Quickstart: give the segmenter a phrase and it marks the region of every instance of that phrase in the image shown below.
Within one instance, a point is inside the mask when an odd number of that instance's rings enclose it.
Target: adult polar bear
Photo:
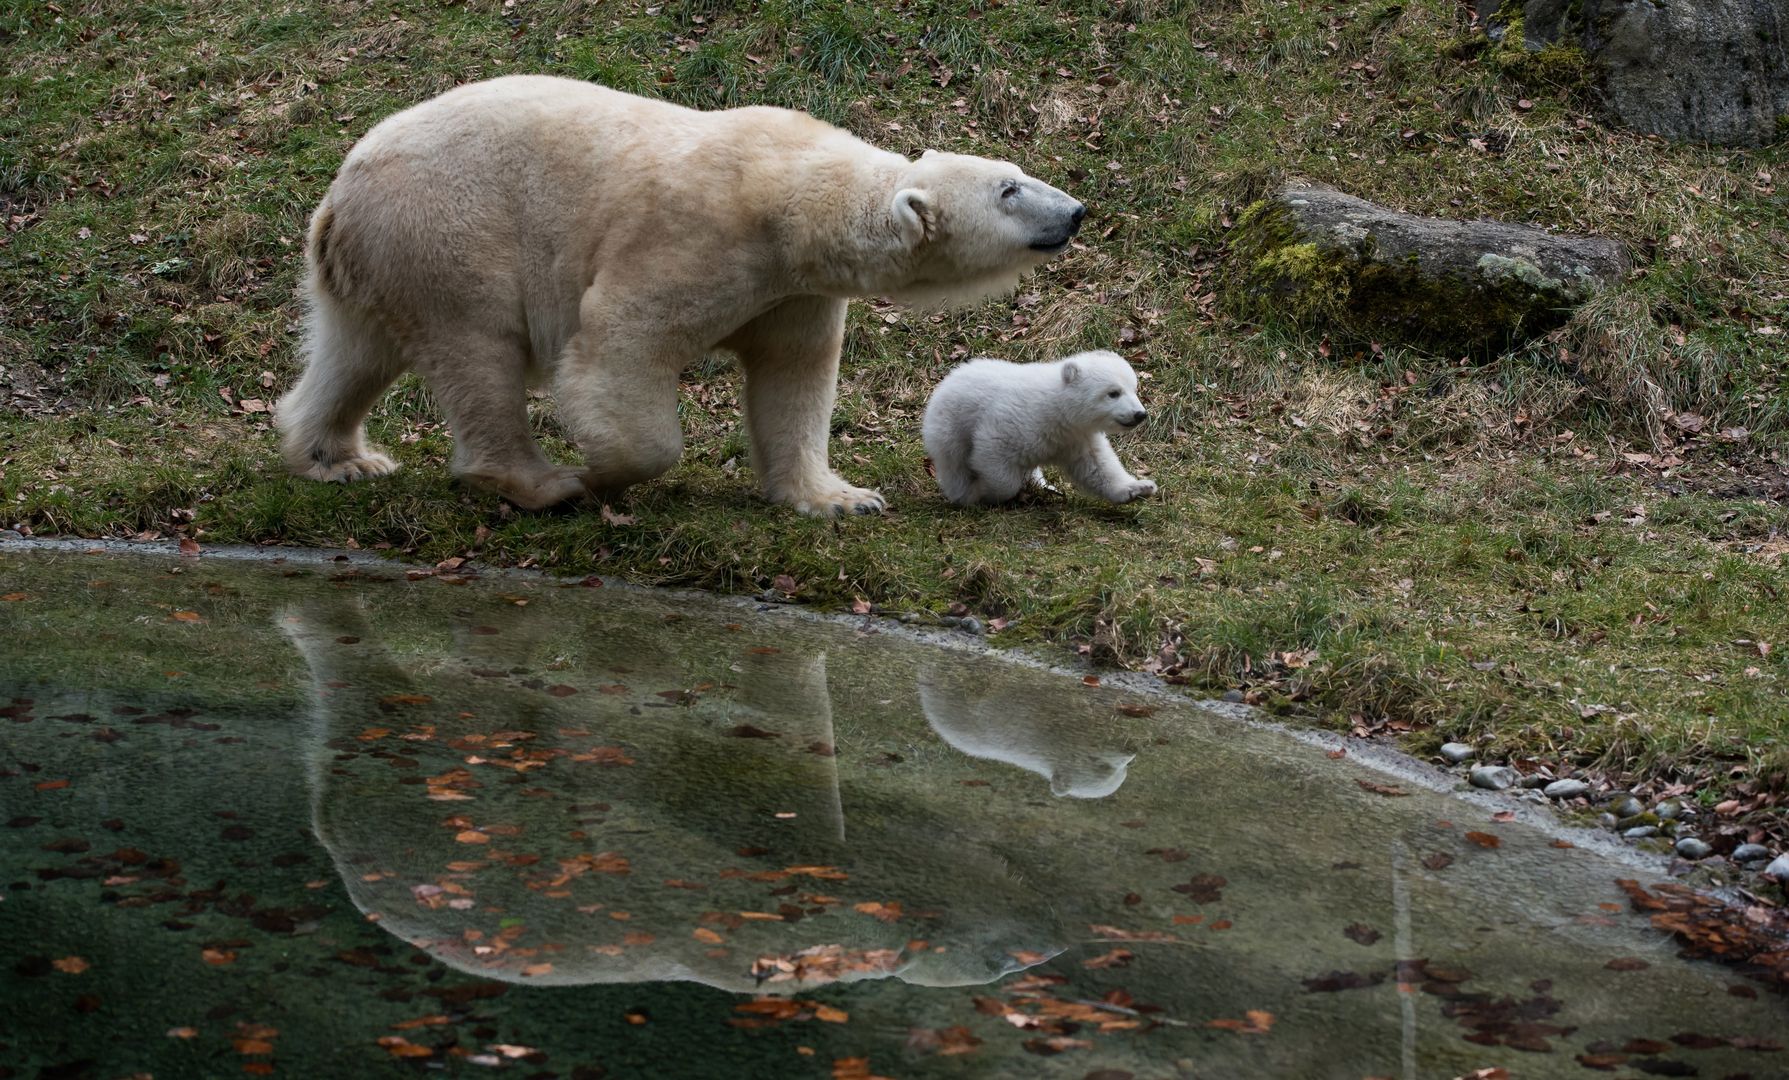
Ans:
[[[755,470],[768,498],[814,515],[880,512],[881,494],[849,485],[828,466],[827,445],[848,298],[878,295],[918,305],[965,302],[1013,289],[1021,275],[1067,247],[1085,212],[1080,202],[1005,162],[929,151],[912,162],[804,114],[762,106],[705,113],[564,78],[513,76],[462,86],[384,120],[354,147],[310,223],[305,289],[310,305],[306,371],[277,409],[284,459],[295,473],[342,482],[389,473],[396,464],[365,442],[363,420],[381,393],[406,369],[420,371],[444,411],[455,439],[454,472],[532,510],[591,491],[612,492],[669,471],[682,452],[676,392],[681,369],[716,347],[736,352],[745,371],[745,411]],[[525,389],[531,378],[551,371],[561,416],[585,457],[584,469],[551,465],[528,430]]]

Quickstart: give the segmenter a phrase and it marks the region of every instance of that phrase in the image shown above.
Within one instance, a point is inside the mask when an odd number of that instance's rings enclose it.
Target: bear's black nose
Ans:
[[[1071,235],[1078,230],[1085,216],[1086,211],[1085,206],[1081,204],[1077,204],[1071,215],[1070,222],[1070,229]]]
[[[1137,426],[1145,420],[1147,415],[1144,410],[1138,410],[1122,422],[1126,428],[1131,428]]]

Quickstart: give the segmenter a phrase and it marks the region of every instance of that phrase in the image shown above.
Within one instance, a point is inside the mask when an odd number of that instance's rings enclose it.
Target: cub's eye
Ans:
[[[1009,181],[1003,184],[1000,195],[1002,199],[1009,199],[1017,195],[1021,190],[1020,186],[1017,182]]]
[[[1121,396],[1121,391],[1115,388],[1108,391],[1106,397],[1115,399]]]

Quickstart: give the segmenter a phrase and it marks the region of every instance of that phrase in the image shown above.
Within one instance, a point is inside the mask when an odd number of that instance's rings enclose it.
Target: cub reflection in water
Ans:
[[[1079,704],[1066,694],[1060,681],[1041,679],[1002,684],[981,677],[968,665],[930,665],[919,678],[918,690],[925,716],[936,733],[957,750],[973,757],[1013,765],[1046,778],[1054,795],[1095,800],[1115,793],[1124,782],[1134,753],[1122,749],[1122,734],[1112,731],[1111,710],[1094,703]]]
[[[309,666],[314,706],[310,761],[313,825],[356,905],[386,930],[463,972],[520,983],[565,984],[691,980],[734,991],[792,992],[828,982],[891,977],[926,986],[986,983],[1061,951],[1054,913],[986,839],[902,787],[905,774],[850,763],[835,744],[825,651],[746,647],[739,638],[668,629],[660,611],[617,611],[605,600],[577,628],[514,608],[501,627],[475,625],[474,615],[444,628],[376,627],[354,596],[345,595],[282,615],[282,626]],[[590,654],[577,663],[555,662],[553,645],[571,631]]]

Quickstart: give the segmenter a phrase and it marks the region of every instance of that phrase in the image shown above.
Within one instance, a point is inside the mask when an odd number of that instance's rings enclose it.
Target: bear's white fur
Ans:
[[[1046,488],[1040,466],[1060,467],[1081,490],[1113,503],[1124,503],[1156,493],[1154,482],[1130,476],[1119,461],[1107,436],[1134,427],[1147,416],[1137,395],[1137,378],[1130,365],[1115,353],[1093,350],[1051,363],[1017,364],[989,358],[974,359],[952,370],[933,392],[923,419],[923,439],[942,491],[951,502],[964,505],[996,505],[1014,499],[1028,481]]]
[[[513,76],[462,86],[383,121],[353,148],[310,223],[305,290],[310,308],[306,372],[276,411],[289,468],[318,480],[349,480],[389,473],[396,465],[365,442],[362,424],[374,401],[406,369],[421,372],[452,427],[455,472],[528,509],[546,507],[590,490],[610,492],[663,474],[682,453],[677,398],[679,371],[713,349],[732,350],[744,366],[746,419],[757,477],[769,499],[813,514],[880,511],[883,498],[841,479],[828,464],[827,444],[847,298],[881,294],[908,304],[954,304],[1011,289],[1022,275],[1066,248],[1085,211],[1073,198],[1001,161],[931,152],[911,162],[802,113],[763,107],[701,112],[576,81],[540,76]],[[531,375],[551,375],[561,417],[584,454],[584,468],[554,466],[528,431],[525,390]]]

